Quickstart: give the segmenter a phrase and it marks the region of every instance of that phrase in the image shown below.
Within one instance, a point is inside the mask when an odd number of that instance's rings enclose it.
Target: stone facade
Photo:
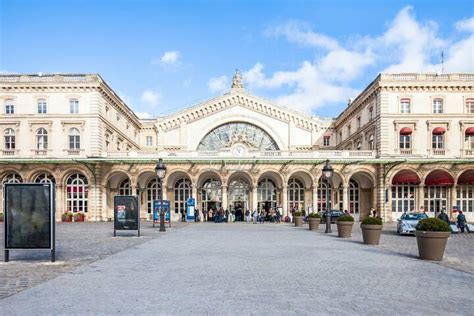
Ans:
[[[325,209],[326,181],[321,178],[322,167],[328,158],[335,169],[329,185],[331,207],[349,211],[358,219],[364,218],[372,207],[387,221],[396,219],[405,211],[424,209],[432,214],[444,208],[450,212],[459,209],[465,211],[469,221],[474,219],[474,74],[380,74],[335,120],[309,116],[281,107],[246,92],[238,72],[231,88],[227,93],[171,115],[154,119],[139,119],[99,75],[0,75],[0,135],[0,178],[3,183],[9,181],[37,182],[52,181],[56,182],[58,219],[63,211],[85,211],[88,220],[98,221],[113,218],[113,196],[117,194],[137,194],[140,198],[142,218],[149,218],[152,200],[159,195],[170,201],[173,219],[177,219],[188,197],[196,198],[199,211],[221,207],[233,210],[241,209],[282,208],[284,214],[293,209],[313,211]],[[157,185],[154,168],[158,158],[163,158],[168,168],[163,187]]]

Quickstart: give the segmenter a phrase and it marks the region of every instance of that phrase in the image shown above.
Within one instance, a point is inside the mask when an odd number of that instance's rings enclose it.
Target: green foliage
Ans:
[[[336,220],[338,221],[343,222],[354,222],[354,218],[352,216],[348,215],[344,215],[340,217]]]
[[[296,217],[303,216],[303,213],[299,211],[296,211],[296,213],[295,211],[293,215]]]
[[[321,215],[319,213],[315,213],[313,212],[309,214],[308,217],[311,218],[321,218]]]
[[[379,217],[366,217],[362,222],[363,225],[382,225],[382,219]]]
[[[0,213],[0,221],[3,221],[4,219],[4,213]]]
[[[416,227],[416,230],[421,231],[446,232],[450,232],[450,228],[448,224],[445,222],[437,218],[426,218],[421,220],[420,220]]]

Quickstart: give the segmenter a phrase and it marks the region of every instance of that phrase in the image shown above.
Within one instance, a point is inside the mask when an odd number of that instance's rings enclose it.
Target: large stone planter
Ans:
[[[303,216],[294,216],[295,227],[299,227],[303,226],[303,222],[304,218]]]
[[[352,229],[354,222],[344,221],[337,221],[338,236],[342,238],[349,238],[351,237]]]
[[[381,233],[383,226],[384,225],[372,225],[362,224],[360,225],[362,232],[363,238],[363,242],[364,244],[373,245],[378,245],[379,243]]]
[[[447,242],[451,232],[443,232],[421,231],[415,231],[415,234],[417,241],[420,259],[429,260],[441,261],[443,257]]]
[[[308,218],[309,228],[309,230],[318,230],[321,220],[320,218]]]

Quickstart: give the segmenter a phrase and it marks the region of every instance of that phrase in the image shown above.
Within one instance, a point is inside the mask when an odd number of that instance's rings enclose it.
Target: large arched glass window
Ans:
[[[182,213],[182,211],[186,209],[186,204],[187,200],[191,197],[192,188],[191,190],[191,181],[185,178],[183,178],[178,180],[175,184],[174,191],[174,203],[175,213]]]
[[[349,211],[354,217],[354,215],[358,216],[360,211],[360,195],[359,184],[354,179],[350,179],[348,192],[349,196],[348,200],[349,202]]]
[[[37,175],[34,181],[36,183],[49,183],[56,184],[55,179],[51,174],[47,172],[44,172]]]
[[[88,212],[88,182],[86,177],[81,174],[77,173],[69,176],[66,182],[66,203],[67,211],[74,212]]]
[[[48,134],[45,128],[39,128],[36,133],[36,149],[39,150],[47,150],[48,148]]]
[[[76,128],[71,128],[69,131],[69,149],[72,150],[79,150],[80,148],[80,133],[78,129]]]
[[[4,177],[2,183],[22,183],[23,181],[20,175],[16,173],[11,173]]]
[[[202,184],[201,194],[202,210],[207,212],[210,209],[216,210],[217,208],[221,207],[222,195],[222,186],[221,181],[215,178],[209,178]]]
[[[263,209],[267,210],[271,208],[275,209],[277,204],[277,189],[275,184],[270,178],[265,178],[259,181],[257,189],[258,205],[259,210]]]
[[[7,150],[15,150],[16,146],[15,131],[11,128],[7,128],[4,133],[4,149]]]
[[[119,195],[132,195],[132,193],[130,181],[127,177],[126,179],[122,180],[119,185]]]
[[[289,180],[287,192],[288,190],[288,205],[289,209],[296,209],[300,210],[303,205],[304,208],[304,187],[303,183],[299,180],[295,178],[292,178]]]
[[[249,209],[249,200],[250,186],[247,180],[243,178],[236,178],[230,182],[229,187],[229,201],[232,212],[240,208],[244,211]]]
[[[263,151],[279,150],[278,146],[271,136],[262,129],[252,124],[241,122],[232,122],[219,126],[208,133],[200,142],[197,149],[201,151],[205,150],[212,151],[216,151],[225,148],[229,148],[236,144],[242,144],[251,149],[257,149]]]
[[[151,180],[150,180],[147,186],[147,209],[148,213],[152,213],[153,202],[154,200],[158,200],[158,197],[162,196],[162,190],[161,183],[158,183],[157,179],[155,178]]]

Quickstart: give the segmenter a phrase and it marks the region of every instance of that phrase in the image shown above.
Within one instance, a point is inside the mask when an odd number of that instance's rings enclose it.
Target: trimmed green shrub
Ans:
[[[4,213],[0,213],[0,221],[1,223],[4,219]]]
[[[352,216],[348,215],[344,215],[340,217],[336,220],[338,221],[345,222],[354,222],[354,218]]]
[[[450,226],[445,222],[437,218],[427,218],[420,220],[416,227],[416,230],[421,231],[445,232],[450,232]]]
[[[382,225],[382,219],[379,217],[366,217],[362,222],[363,225]]]
[[[293,215],[296,217],[303,216],[302,212],[298,211],[296,211],[296,213],[295,211]]]
[[[309,214],[308,217],[311,218],[321,218],[321,215],[319,213],[315,213],[313,212]]]

